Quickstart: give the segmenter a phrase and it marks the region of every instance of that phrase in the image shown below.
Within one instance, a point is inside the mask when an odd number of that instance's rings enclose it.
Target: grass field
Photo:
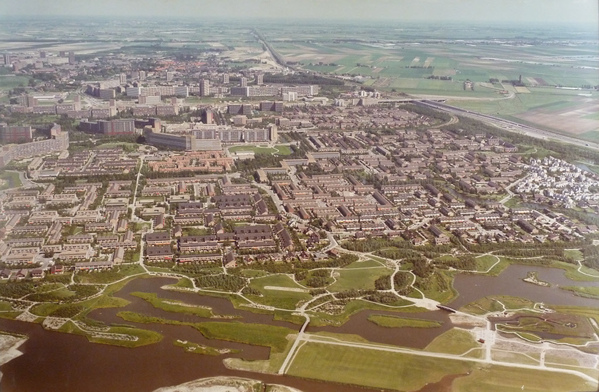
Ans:
[[[351,347],[335,346],[310,342],[301,347],[287,373],[294,376],[328,381],[404,391],[413,391],[418,390],[427,384],[441,380],[445,375],[466,373],[471,367],[470,363],[465,362],[415,356],[405,354]]]
[[[206,318],[213,318],[215,316],[211,308],[191,305],[180,302],[181,301],[168,300],[160,298],[154,293],[133,292],[131,295],[141,298],[150,303],[153,307],[170,312],[190,314]]]
[[[133,348],[156,343],[162,340],[163,336],[159,333],[154,331],[131,327],[117,326],[119,327],[112,327],[105,331],[108,334],[125,335],[137,337],[137,340],[129,340],[113,339],[101,336],[95,336],[90,333],[87,333],[81,330],[70,321],[67,321],[59,330],[60,332],[71,333],[86,336],[90,342],[104,344]]]
[[[418,312],[425,311],[425,309],[414,306],[412,302],[400,299],[393,305],[397,308],[392,308],[361,300],[353,300],[344,306],[343,311],[337,314],[332,315],[327,313],[318,313],[310,314],[311,320],[311,325],[316,326],[324,326],[328,325],[339,326],[348,321],[350,316],[363,310],[369,309],[381,311],[414,312]]]
[[[9,171],[2,171],[0,174],[0,190],[4,190],[9,189],[20,187],[22,184],[18,172]]]
[[[23,76],[17,76],[10,74],[12,75],[0,75],[0,90],[8,90],[17,87],[23,86],[23,87],[27,86],[29,79]]]
[[[581,296],[591,298],[598,298],[599,300],[599,287],[587,287],[573,286],[563,287],[562,285],[561,289],[573,292]]]
[[[369,259],[362,261],[357,261],[345,267],[344,266],[344,270],[356,268],[372,268],[383,267],[384,265],[384,260],[376,257],[369,256]],[[383,264],[380,263],[382,262]]]
[[[304,289],[299,286],[289,277],[285,275],[273,275],[269,276],[253,279],[249,286],[261,292],[263,296],[251,295],[247,295],[248,298],[260,304],[291,310],[296,308],[298,302],[308,300],[313,297],[306,292],[288,291],[281,289],[272,289],[277,288]]]
[[[375,288],[374,285],[375,280],[380,277],[385,275],[389,275],[392,271],[379,265],[379,267],[364,269],[341,269],[334,272],[340,274],[336,278],[336,282],[328,287],[329,291],[334,292],[339,292],[354,289],[359,289],[370,290]]]
[[[532,301],[522,298],[507,296],[491,296],[482,298],[459,309],[467,313],[478,315],[485,314],[489,312],[495,312],[504,310],[502,303],[506,309],[514,309],[531,308],[535,305]]]
[[[425,349],[425,351],[436,352],[460,355],[465,353],[471,349],[480,347],[480,344],[476,342],[472,334],[465,330],[454,328],[436,337]]]
[[[441,323],[434,321],[419,319],[403,318],[395,316],[383,315],[372,315],[368,317],[368,320],[379,326],[390,328],[400,328],[404,327],[423,328],[433,328],[440,327]]]
[[[477,271],[486,271],[488,270],[498,261],[496,257],[491,255],[487,255],[479,257],[475,258],[477,269]],[[490,272],[493,270],[489,271]]]
[[[194,325],[206,338],[223,340],[270,347],[275,352],[281,352],[285,350],[288,342],[285,336],[295,332],[287,328],[261,324],[257,324],[233,322],[207,322]]]

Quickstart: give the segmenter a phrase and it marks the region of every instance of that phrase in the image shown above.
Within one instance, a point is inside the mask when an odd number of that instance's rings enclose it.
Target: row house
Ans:
[[[223,257],[221,253],[202,253],[198,254],[183,254],[178,257],[177,261],[181,263],[199,263],[201,264],[213,262],[219,262],[223,260]]]
[[[147,244],[151,246],[168,245],[170,246],[171,242],[171,237],[169,233],[167,232],[156,232],[152,233],[147,233],[145,236],[145,240]]]
[[[90,233],[103,232],[109,232],[113,230],[113,225],[110,223],[86,223],[84,228],[86,232]]]
[[[60,253],[56,256],[62,260],[81,260],[90,259],[95,253],[93,249],[90,244],[64,244]]]
[[[25,226],[18,226],[13,228],[11,232],[14,235],[22,235],[20,236],[29,235],[44,235],[48,230],[48,226],[44,225],[29,225]]]
[[[45,240],[44,238],[40,237],[33,237],[29,238],[25,237],[26,238],[17,238],[5,240],[6,244],[12,247],[40,247],[44,244]]]
[[[170,245],[160,245],[156,246],[148,246],[146,249],[146,261],[153,262],[165,262],[172,261],[174,257],[174,253]]]
[[[113,260],[108,260],[107,261],[103,261],[81,262],[77,262],[74,267],[76,271],[94,271],[111,269],[113,265]]]
[[[82,211],[78,211],[75,215],[72,220],[74,224],[82,224],[102,221],[103,219],[99,211],[95,210],[86,210]]]
[[[95,237],[90,234],[78,234],[76,235],[67,236],[65,241],[69,244],[90,244],[94,242],[94,238]]]

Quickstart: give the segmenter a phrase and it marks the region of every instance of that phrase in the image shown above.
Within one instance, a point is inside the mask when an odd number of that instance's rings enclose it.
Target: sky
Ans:
[[[98,16],[147,17],[183,17],[203,20],[207,18],[295,18],[321,20],[325,19],[352,20],[358,19],[366,21],[386,20],[409,21],[407,20],[496,22],[565,23],[599,24],[599,2],[595,0],[0,0],[0,16]]]

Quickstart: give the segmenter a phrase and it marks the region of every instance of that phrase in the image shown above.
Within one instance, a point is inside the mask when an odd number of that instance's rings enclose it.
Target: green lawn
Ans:
[[[484,255],[486,256],[477,257],[475,261],[476,261],[477,271],[486,271],[498,261],[497,257],[490,255]]]
[[[399,299],[393,304],[396,308],[393,308],[362,300],[353,300],[345,305],[342,312],[336,314],[322,313],[318,312],[310,313],[311,321],[311,326],[327,326],[325,325],[339,326],[348,321],[350,316],[363,310],[370,309],[380,311],[415,312],[425,311],[425,309],[414,306],[412,302],[405,300]]]
[[[577,249],[569,249],[564,251],[564,256],[565,256],[577,261],[580,261],[584,259],[584,257],[581,251]]]
[[[298,285],[289,277],[285,275],[272,275],[253,279],[249,285],[260,292],[262,296],[254,295],[247,295],[247,297],[253,301],[264,305],[273,306],[279,308],[292,310],[296,308],[299,301],[306,301],[313,297],[307,292],[307,290]],[[272,289],[276,287],[298,289],[306,290],[306,292],[292,291],[286,291],[283,289]]]
[[[261,324],[257,324],[234,322],[206,322],[193,325],[207,338],[223,340],[270,347],[275,352],[280,352],[284,351],[287,345],[286,335],[296,332],[288,328]]]
[[[491,312],[503,311],[504,307],[500,304],[503,304],[506,309],[518,309],[531,308],[534,306],[534,302],[522,298],[507,296],[492,296],[488,297],[485,297],[464,306],[459,310],[472,314],[479,315]]]
[[[469,349],[480,347],[480,344],[476,342],[472,334],[467,331],[460,329],[454,328],[436,337],[425,349],[425,351],[436,352],[459,355],[466,353]]]
[[[357,261],[352,263],[344,268],[344,270],[355,268],[369,268],[384,267],[384,260],[379,258],[371,257],[368,258],[370,259],[363,261]]]
[[[351,347],[337,346],[310,342],[301,347],[289,369],[288,374],[294,376],[356,385],[405,391],[416,391],[430,383],[437,382],[447,375],[467,373],[471,368],[471,363],[424,357],[399,353]]]
[[[141,298],[150,303],[153,307],[170,312],[190,314],[206,318],[212,318],[216,317],[211,308],[207,307],[186,304],[182,302],[173,300],[168,300],[163,298],[159,298],[156,293],[149,293],[135,292],[130,294]]]
[[[576,294],[584,297],[595,298],[599,299],[599,287],[589,287],[573,286],[563,287],[562,285],[561,289],[570,291],[576,293]]]
[[[20,187],[22,184],[18,172],[9,171],[3,171],[0,175],[0,190],[4,190],[9,189]]]
[[[268,286],[280,287],[297,288],[302,288],[293,279],[286,275],[280,274],[276,274],[252,279],[250,286],[257,289],[261,290]]]
[[[0,90],[8,90],[16,87],[23,86],[27,86],[29,79],[23,76],[17,76],[11,74],[7,75],[0,75]]]
[[[404,318],[396,316],[382,315],[369,315],[368,320],[379,326],[390,328],[400,328],[404,327],[423,328],[431,328],[440,327],[441,323],[440,322],[421,319]]]
[[[67,321],[59,330],[60,332],[71,333],[86,336],[90,342],[104,344],[133,348],[156,343],[162,340],[163,336],[159,333],[154,331],[131,327],[125,326],[112,327],[104,333],[111,334],[130,336],[136,337],[138,340],[117,339],[106,336],[99,335],[95,336],[93,334],[85,332],[76,326],[71,321]]]
[[[375,288],[374,285],[375,280],[380,277],[385,275],[389,275],[392,271],[379,265],[377,268],[365,269],[344,269],[334,271],[340,275],[336,278],[336,282],[329,286],[328,290],[332,292],[340,292],[352,289],[357,289],[370,290]]]

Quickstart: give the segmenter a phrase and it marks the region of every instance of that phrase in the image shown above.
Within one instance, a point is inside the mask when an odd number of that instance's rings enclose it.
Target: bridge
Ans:
[[[437,308],[453,313],[455,313],[458,311],[452,308],[441,304],[436,304]]]

